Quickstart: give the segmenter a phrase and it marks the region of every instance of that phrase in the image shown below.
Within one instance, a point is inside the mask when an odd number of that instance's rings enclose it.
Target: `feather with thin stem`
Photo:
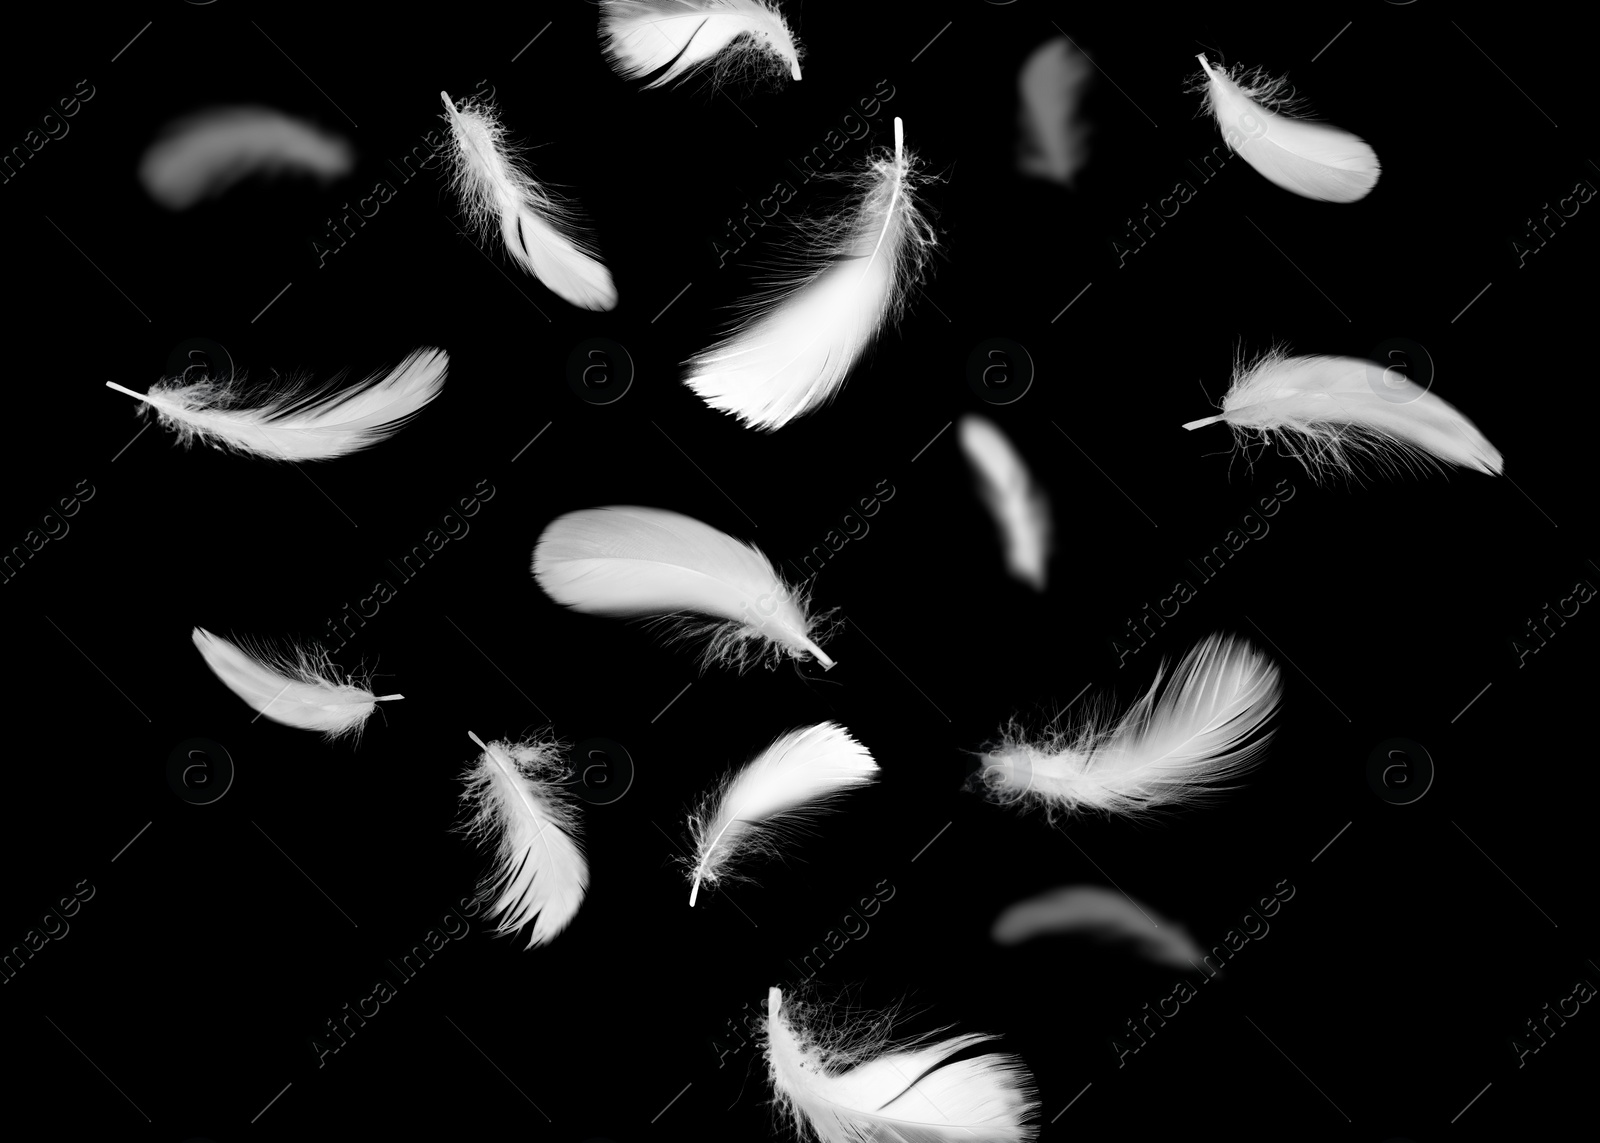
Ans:
[[[800,48],[788,24],[776,6],[763,0],[601,0],[600,32],[608,61],[623,78],[636,79],[660,72],[645,89],[682,81],[701,69],[710,69],[718,83],[738,72],[774,72],[801,80]]]

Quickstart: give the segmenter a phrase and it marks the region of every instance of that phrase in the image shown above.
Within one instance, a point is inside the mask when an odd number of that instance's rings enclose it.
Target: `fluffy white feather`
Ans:
[[[162,381],[142,395],[110,381],[106,386],[144,402],[140,412],[154,411],[163,426],[175,430],[185,448],[196,441],[226,451],[284,461],[325,460],[355,452],[387,439],[440,394],[447,375],[448,357],[443,349],[417,349],[388,373],[375,373],[353,386],[341,386],[342,373],[322,387],[296,380],[248,393],[241,390],[242,374],[219,380],[205,377],[191,382],[179,377]]]
[[[362,683],[342,678],[323,650],[308,646],[295,646],[286,654],[251,647],[243,648],[198,627],[192,633],[193,642],[214,674],[250,707],[271,720],[292,727],[323,732],[329,740],[358,735],[378,702],[403,699],[399,694],[376,696]]]
[[[1124,894],[1100,886],[1086,885],[1058,888],[1012,904],[1001,913],[992,926],[991,937],[998,945],[1015,945],[1043,936],[1090,936],[1107,943],[1129,942],[1145,959],[1177,969],[1198,965],[1204,954],[1184,927],[1159,915],[1147,905],[1138,904]]]
[[[1344,130],[1295,116],[1297,101],[1290,96],[1286,80],[1267,77],[1259,69],[1248,74],[1218,66],[1215,70],[1201,53],[1198,57],[1205,75],[1201,84],[1208,106],[1229,145],[1266,179],[1289,191],[1311,199],[1337,203],[1355,202],[1368,194],[1377,183],[1381,168],[1375,152],[1364,140]]]
[[[898,319],[935,243],[933,231],[915,202],[915,156],[904,148],[902,120],[894,119],[895,150],[872,158],[858,177],[858,194],[844,211],[825,221],[797,255],[797,267],[764,295],[745,305],[748,313],[720,343],[690,360],[684,382],[710,406],[735,416],[747,426],[770,431],[831,400],[882,326]]]
[[[324,183],[349,173],[354,164],[354,151],[346,140],[272,109],[249,106],[213,108],[172,122],[140,159],[139,177],[148,194],[161,205],[173,211],[186,209],[252,175],[285,172],[310,174]]]
[[[1280,704],[1280,671],[1267,657],[1238,637],[1212,635],[1188,652],[1163,686],[1168,663],[1162,661],[1150,690],[1119,717],[1106,703],[1093,708],[1074,727],[1031,737],[1013,725],[987,757],[978,779],[995,802],[1044,809],[1050,817],[1092,810],[1133,816],[1155,808],[1199,804],[1260,762],[1273,731],[1261,729]]]
[[[468,98],[459,109],[447,93],[441,92],[453,138],[453,185],[474,225],[487,237],[498,226],[508,252],[520,266],[569,303],[587,309],[604,311],[614,309],[618,296],[610,274],[581,225],[576,208],[547,191],[532,177],[518,149],[512,144],[494,106],[485,100]]]
[[[1052,523],[1048,498],[1032,479],[1022,459],[1008,439],[992,422],[972,414],[963,417],[958,430],[961,446],[977,476],[980,494],[995,520],[1004,543],[1006,563],[1011,574],[1039,591],[1045,590],[1047,565],[1051,553]]]
[[[810,1134],[822,1143],[1022,1143],[1035,1137],[1038,1125],[1029,1122],[1038,1108],[1030,1074],[1019,1057],[993,1052],[952,1062],[953,1055],[994,1038],[972,1033],[936,1041],[937,1033],[906,1044],[892,1045],[883,1020],[859,1019],[840,1029],[831,1013],[813,1019],[776,987],[769,990],[764,1049],[776,1109],[802,1140]]]
[[[757,662],[812,656],[828,670],[835,664],[819,647],[817,629],[824,616],[810,617],[804,593],[785,584],[765,555],[753,546],[679,513],[646,507],[614,506],[570,512],[548,525],[534,549],[532,571],[541,588],[555,601],[585,613],[626,617],[652,617],[670,622],[676,639],[706,638],[703,667],[727,662],[742,671]]]
[[[561,744],[551,737],[535,737],[516,744],[499,740],[487,745],[472,732],[468,735],[482,753],[461,777],[465,785],[461,798],[469,817],[462,831],[495,853],[495,865],[479,884],[479,897],[501,935],[509,935],[529,926],[528,949],[548,942],[568,926],[582,904],[588,884],[588,866],[577,838],[579,827],[575,804],[561,784],[568,775]]]
[[[1380,469],[1426,468],[1453,464],[1493,475],[1503,471],[1503,456],[1466,417],[1449,404],[1392,369],[1370,361],[1330,356],[1289,356],[1283,349],[1274,349],[1252,364],[1238,363],[1220,414],[1184,424],[1188,431],[1220,421],[1232,425],[1238,444],[1274,442],[1284,454],[1296,457],[1316,480],[1328,475],[1357,476],[1366,460]]]
[[[1018,74],[1019,124],[1018,169],[1024,174],[1071,187],[1077,174],[1087,161],[1090,128],[1082,113],[1086,90],[1093,75],[1093,66],[1086,55],[1063,36],[1044,41],[1027,59]]]
[[[689,904],[694,907],[702,881],[709,886],[736,875],[732,866],[754,854],[777,852],[779,843],[809,818],[833,808],[829,803],[853,789],[874,782],[878,769],[869,752],[840,725],[827,722],[785,733],[742,769],[727,774],[713,791],[706,795],[688,821],[695,854],[687,861],[692,885]]]
[[[661,71],[645,88],[655,88],[676,80],[681,82],[698,69],[712,67],[719,73],[741,70],[787,72],[796,81],[801,80],[800,49],[787,23],[775,5],[757,0],[601,0],[600,31],[606,56],[620,76],[633,80]]]

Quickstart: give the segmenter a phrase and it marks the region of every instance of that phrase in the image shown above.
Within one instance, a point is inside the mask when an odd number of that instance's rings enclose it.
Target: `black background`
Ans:
[[[1600,574],[1590,536],[1594,205],[1581,210],[1519,268],[1524,222],[1599,173],[1585,46],[1560,16],[1370,3],[1281,12],[1216,6],[1085,16],[1053,4],[807,5],[796,26],[809,54],[798,86],[644,91],[609,71],[586,4],[257,10],[221,0],[13,16],[0,142],[11,148],[86,77],[95,95],[5,186],[13,396],[4,543],[17,544],[84,479],[94,497],[3,586],[13,685],[3,940],[13,945],[84,878],[96,894],[3,989],[12,1108],[75,1137],[325,1138],[406,1129],[564,1140],[763,1137],[770,1128],[758,1050],[728,1034],[873,889],[889,897],[810,985],[814,998],[880,1007],[906,999],[909,1033],[945,1024],[1000,1033],[1037,1079],[1044,1140],[1215,1131],[1249,1139],[1542,1138],[1582,1111],[1599,1018],[1584,1008],[1519,1069],[1510,1038],[1599,970],[1592,909],[1591,603],[1518,666],[1527,621]],[[839,167],[891,142],[894,115],[927,164],[942,247],[924,290],[831,407],[769,436],[745,431],[678,384],[676,363],[705,347],[785,232],[780,219],[720,267],[726,225],[877,94],[870,137],[840,150]],[[1081,820],[1057,830],[960,792],[973,752],[1012,714],[1050,714],[1089,687],[1132,699],[1164,657],[1219,629],[1251,637],[1282,664],[1288,695],[1268,763],[1217,807],[1142,823]],[[835,668],[708,674],[637,626],[568,614],[536,590],[527,565],[544,524],[573,508],[634,502],[681,510],[796,563],[876,492],[882,505],[816,578],[815,603],[841,609]],[[472,889],[482,863],[451,829],[469,731],[502,738],[547,725],[570,743],[602,736],[625,745],[633,774],[625,797],[583,811],[593,885],[572,928],[536,952],[472,926],[320,1066],[311,1041]],[[1507,457],[1504,478],[1465,472],[1320,488],[1282,457],[1229,462],[1225,430],[1181,431],[1222,395],[1237,346],[1363,356],[1396,337],[1426,347],[1435,392],[1471,416]],[[107,378],[142,391],[186,338],[213,339],[247,372],[370,370],[424,344],[450,351],[445,395],[389,443],[303,471],[176,445],[141,423]],[[458,230],[459,211],[435,172],[412,178],[321,267],[311,243],[441,120],[440,88],[462,97],[482,84],[545,178],[569,188],[592,219],[622,300],[613,313],[578,312]],[[710,781],[793,725],[839,719],[873,750],[884,777],[748,885],[688,907],[676,858],[685,808]],[[1283,881],[1296,890],[1269,930],[1121,1067],[1111,1039],[1177,981],[1127,954],[1058,941],[997,949],[987,930],[1006,903],[1063,884],[1113,884],[1212,945]],[[1191,166],[1221,141],[1186,89],[1199,52],[1289,75],[1322,116],[1367,138],[1384,162],[1381,182],[1364,202],[1336,207],[1287,195],[1237,160],[1202,184]],[[265,103],[348,135],[362,161],[337,185],[256,182],[181,215],[154,206],[134,174],[159,126],[196,106]],[[250,717],[194,654],[189,629],[314,639],[385,578],[398,590],[335,657],[396,691],[355,749]],[[1029,51],[1063,30],[1095,58],[1093,157],[1074,192],[1014,174],[1016,70]],[[970,411],[999,423],[1053,496],[1059,547],[1045,596],[1009,580],[949,426]],[[225,745],[237,774],[220,801],[186,805],[167,784],[168,752],[196,735]],[[625,345],[637,372],[622,400],[589,404],[565,382],[568,353],[590,336]],[[1388,805],[1367,784],[1368,755],[1394,736],[1423,744],[1437,772],[1418,803]],[[1021,399],[993,404],[968,385],[968,354],[995,336],[1025,345],[1036,375]],[[1294,495],[1209,584],[1189,568],[1285,480]],[[483,481],[495,492],[410,583],[389,568]],[[1181,178],[1198,192],[1121,267],[1112,242]],[[1182,578],[1197,595],[1121,665],[1112,641]],[[824,206],[829,186],[812,180],[785,211]]]

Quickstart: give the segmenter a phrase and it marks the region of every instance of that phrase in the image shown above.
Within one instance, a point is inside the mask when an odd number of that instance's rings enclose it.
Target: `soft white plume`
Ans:
[[[324,651],[313,646],[292,646],[286,654],[250,646],[240,647],[197,626],[191,638],[210,669],[238,697],[268,719],[292,727],[323,732],[329,740],[358,735],[378,702],[403,699],[399,694],[376,696],[366,688],[366,683],[343,678]]]
[[[694,907],[702,881],[710,887],[727,878],[737,876],[732,866],[755,854],[779,852],[780,843],[812,817],[835,807],[830,803],[847,792],[875,781],[878,769],[869,752],[840,725],[826,722],[787,732],[743,768],[725,776],[715,789],[704,796],[688,823],[695,853],[687,862],[692,885],[689,904]]]
[[[499,740],[488,744],[468,732],[482,753],[461,777],[465,785],[461,798],[469,817],[461,831],[495,853],[495,865],[479,884],[479,898],[502,936],[529,927],[528,949],[548,942],[568,926],[582,904],[588,884],[588,867],[577,837],[579,829],[575,804],[562,785],[568,775],[562,745],[550,736],[533,737],[517,744]]]
[[[951,1056],[995,1038],[984,1034],[965,1034],[937,1041],[937,1033],[898,1046],[890,1042],[886,1018],[859,1017],[841,1028],[834,1013],[808,1014],[776,987],[769,990],[764,1049],[776,1110],[802,1140],[810,1133],[821,1143],[1023,1143],[1034,1138],[1039,1127],[1030,1121],[1038,1107],[1030,1075],[1019,1057],[991,1052],[952,1062]]]
[[[219,195],[241,181],[256,174],[304,173],[326,183],[349,173],[354,164],[353,150],[347,140],[270,108],[245,106],[209,109],[171,122],[140,159],[139,177],[147,193],[162,206],[175,211],[187,209],[207,197]]]
[[[1051,551],[1053,530],[1049,502],[1044,492],[1033,480],[1020,455],[996,425],[983,418],[971,414],[963,417],[958,430],[961,446],[978,478],[980,494],[995,520],[1004,543],[1006,563],[1011,574],[1039,591],[1045,590],[1047,566]]]
[[[1028,56],[1018,75],[1019,119],[1018,169],[1024,174],[1072,187],[1077,173],[1087,162],[1090,127],[1082,115],[1082,105],[1094,69],[1088,57],[1063,36],[1046,40]]]
[[[761,296],[746,304],[747,313],[721,342],[690,360],[684,382],[711,407],[732,414],[747,426],[772,431],[831,400],[882,327],[898,319],[934,245],[934,232],[915,202],[916,157],[904,147],[902,120],[894,119],[895,151],[871,157],[858,179],[858,193],[843,211],[821,223],[796,254],[796,266]]]
[[[185,448],[196,441],[226,451],[284,461],[325,460],[355,452],[389,438],[442,392],[449,359],[444,349],[417,349],[392,370],[373,374],[354,385],[342,385],[342,373],[323,386],[293,380],[247,393],[242,389],[242,373],[220,380],[205,378],[191,382],[180,377],[160,382],[143,395],[108,381],[108,387],[144,402],[141,412],[154,411],[164,427],[176,430]]]
[[[1085,885],[1057,888],[1008,906],[995,920],[990,937],[1000,945],[1015,945],[1043,936],[1089,936],[1104,942],[1129,942],[1145,959],[1178,969],[1198,965],[1204,954],[1185,928],[1119,892],[1099,886]]]
[[[1261,729],[1279,705],[1282,686],[1277,666],[1237,636],[1212,635],[1188,652],[1162,686],[1168,663],[1162,661],[1150,690],[1120,716],[1106,703],[1091,706],[1075,726],[1032,736],[1013,725],[989,754],[977,779],[994,802],[1044,809],[1049,817],[1087,811],[1134,815],[1153,809],[1199,804],[1260,762],[1273,732]]]
[[[699,69],[711,67],[719,78],[738,71],[776,72],[801,80],[800,47],[776,5],[758,0],[601,0],[600,31],[606,56],[616,71],[626,79],[636,79],[661,71],[645,88],[655,88],[676,80],[680,82]]]
[[[703,667],[726,662],[742,671],[757,662],[814,657],[828,670],[835,664],[818,646],[820,617],[809,616],[804,593],[786,584],[758,548],[679,513],[654,508],[614,506],[570,512],[547,525],[534,550],[532,570],[538,584],[554,600],[582,612],[610,616],[658,618],[671,624],[675,639],[706,638]]]
[[[1299,460],[1315,480],[1329,475],[1356,477],[1369,460],[1377,469],[1426,469],[1450,463],[1492,475],[1503,472],[1503,456],[1465,416],[1440,398],[1385,365],[1357,359],[1327,356],[1291,356],[1276,347],[1250,365],[1239,359],[1220,414],[1183,424],[1188,431],[1220,421],[1231,425],[1240,447],[1252,442],[1275,443],[1283,453]]]
[[[512,144],[494,106],[484,99],[468,97],[458,109],[447,93],[441,92],[453,138],[453,185],[471,222],[487,237],[498,227],[509,254],[520,266],[569,303],[590,310],[612,310],[618,296],[610,274],[580,222],[576,208],[544,189],[532,176],[518,148]]]

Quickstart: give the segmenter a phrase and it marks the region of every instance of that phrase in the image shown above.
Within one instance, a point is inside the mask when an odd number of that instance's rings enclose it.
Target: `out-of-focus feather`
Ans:
[[[1099,886],[1081,885],[1054,889],[1008,906],[995,920],[990,935],[997,944],[1010,946],[1045,936],[1090,936],[1105,942],[1130,942],[1145,959],[1178,969],[1198,965],[1204,954],[1185,928],[1119,892]]]
[[[1094,71],[1088,57],[1063,36],[1047,40],[1029,55],[1018,74],[1019,114],[1018,168],[1021,173],[1070,187],[1089,157],[1088,138],[1092,130],[1081,112],[1085,95]]]
[[[147,193],[159,204],[174,212],[190,208],[205,198],[219,195],[244,179],[259,174],[307,174],[325,183],[348,174],[354,166],[353,149],[345,139],[270,108],[245,106],[209,109],[171,122],[145,152],[139,164],[139,178]]]
[[[685,79],[699,69],[711,68],[719,80],[729,73],[745,71],[788,73],[796,81],[801,80],[800,47],[776,5],[758,0],[601,0],[600,32],[606,56],[620,76],[634,80],[660,71],[646,89]]]
[[[980,494],[995,520],[1004,544],[1006,563],[1011,574],[1039,591],[1044,591],[1053,530],[1048,499],[1032,479],[1022,459],[1008,439],[992,422],[974,415],[963,416],[958,430],[961,446],[978,477]]]

